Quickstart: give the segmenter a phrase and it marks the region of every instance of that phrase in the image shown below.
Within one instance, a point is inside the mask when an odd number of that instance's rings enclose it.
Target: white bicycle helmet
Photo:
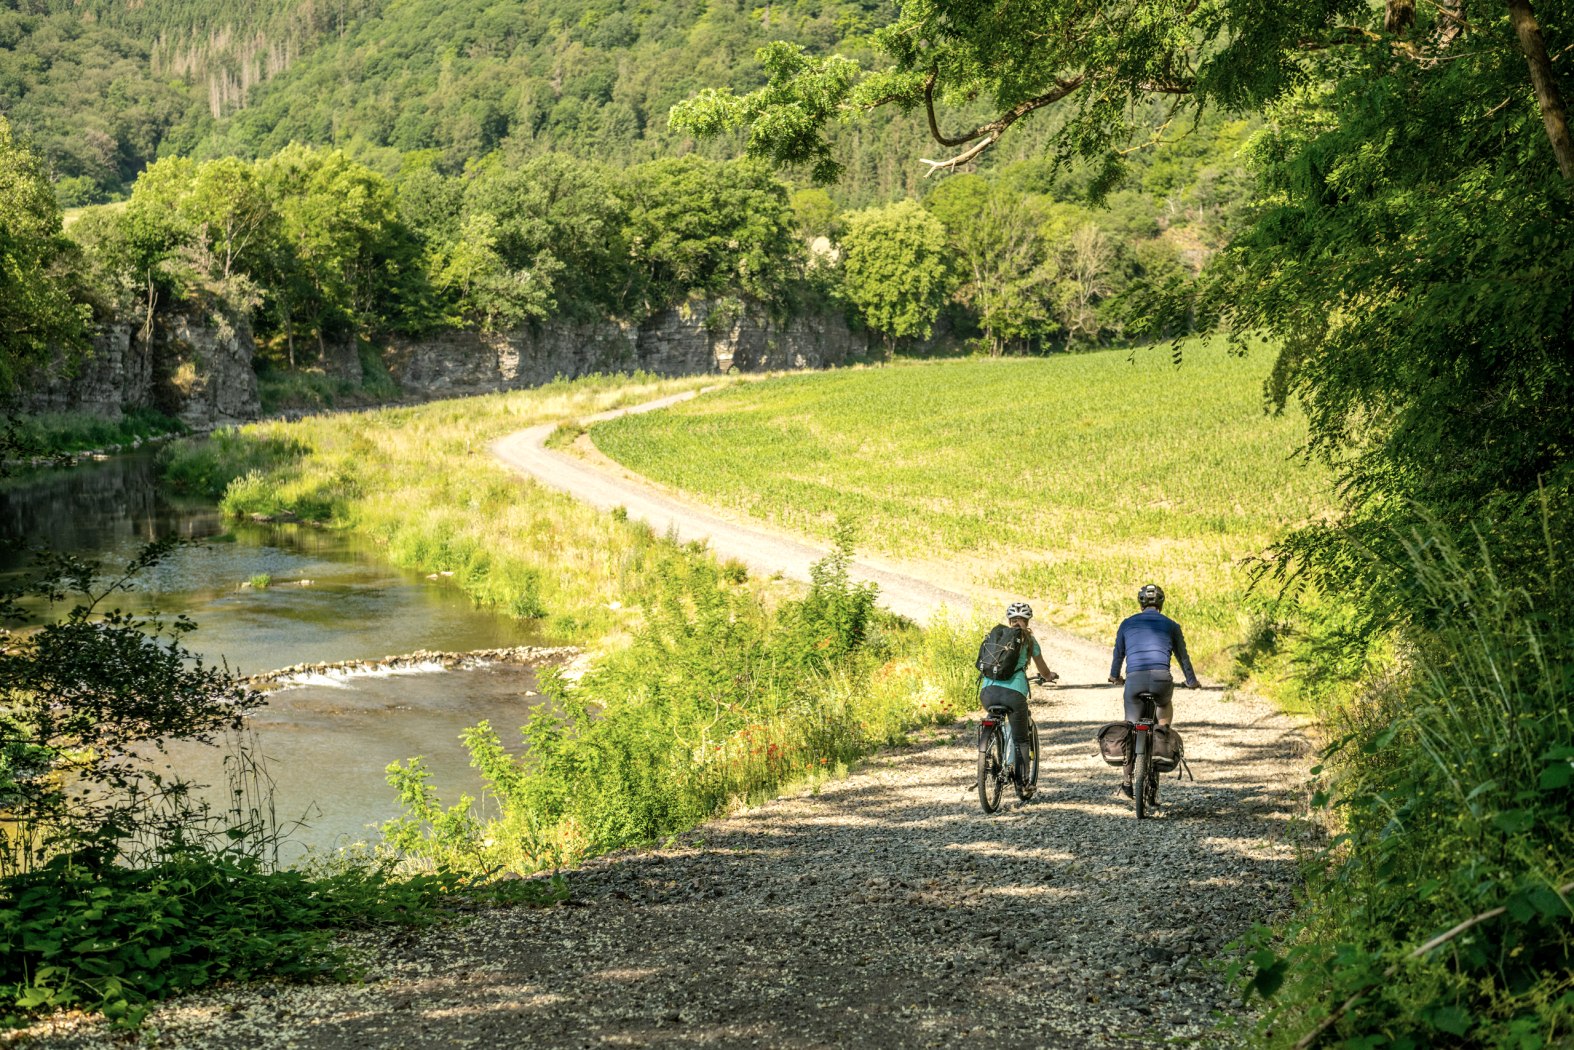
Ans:
[[[1007,621],[1018,617],[1030,620],[1033,615],[1033,611],[1030,605],[1024,602],[1014,602],[1009,605],[1006,611],[1006,617]]]

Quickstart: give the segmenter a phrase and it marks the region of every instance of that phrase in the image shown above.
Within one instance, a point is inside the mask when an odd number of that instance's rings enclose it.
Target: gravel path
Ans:
[[[970,723],[926,730],[909,747],[875,756],[843,780],[706,824],[666,849],[606,856],[571,874],[575,900],[556,908],[488,910],[467,924],[360,940],[370,962],[364,985],[235,989],[188,997],[153,1014],[159,1045],[186,1047],[887,1047],[972,1045],[1072,1048],[1132,1045],[1133,1040],[1214,1047],[1242,1042],[1242,1016],[1221,976],[1224,945],[1291,906],[1296,875],[1295,816],[1301,808],[1309,743],[1293,721],[1260,704],[1209,690],[1177,693],[1176,710],[1198,781],[1163,780],[1160,815],[1139,825],[1116,790],[1119,776],[1094,756],[1093,734],[1120,710],[1104,647],[1056,634],[1045,645],[1063,684],[1034,698],[1044,749],[1040,795],[986,818],[973,795],[974,737]],[[115,1038],[98,1024],[58,1019],[33,1029],[40,1046],[103,1046]],[[609,498],[644,516],[623,492]],[[711,534],[715,550],[735,541]]]

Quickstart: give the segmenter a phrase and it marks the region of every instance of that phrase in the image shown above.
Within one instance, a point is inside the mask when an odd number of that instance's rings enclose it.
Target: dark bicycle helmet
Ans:
[[[1150,583],[1140,588],[1137,597],[1140,607],[1144,609],[1151,607],[1158,609],[1162,609],[1165,598],[1164,590],[1155,584]]]

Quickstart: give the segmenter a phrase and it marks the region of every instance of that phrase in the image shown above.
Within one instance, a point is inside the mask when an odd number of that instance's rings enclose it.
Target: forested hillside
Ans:
[[[868,50],[862,34],[891,18],[888,5],[876,2],[706,3],[641,4],[585,0],[498,3],[493,0],[223,0],[217,3],[157,0],[138,5],[62,0],[9,0],[0,14],[0,109],[31,135],[62,183],[66,203],[87,203],[126,191],[137,171],[162,154],[266,156],[293,142],[340,146],[391,175],[401,153],[431,149],[451,169],[499,148],[516,155],[552,150],[613,164],[669,154],[686,139],[666,127],[670,105],[706,86],[722,82],[746,90],[762,80],[751,53],[770,39],[787,39],[818,52]],[[895,196],[922,173],[902,161],[919,142],[917,129],[889,122],[850,135],[850,202]]]

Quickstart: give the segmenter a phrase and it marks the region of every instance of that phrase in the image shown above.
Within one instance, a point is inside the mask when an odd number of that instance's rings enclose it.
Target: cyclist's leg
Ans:
[[[989,706],[1004,706],[1007,710],[1012,736],[1015,743],[1018,770],[1022,769],[1026,760],[1026,746],[1028,739],[1029,714],[1027,697],[1013,689],[999,686],[985,687],[981,700]]]
[[[1173,697],[1175,689],[1173,678],[1166,674],[1161,682],[1155,681],[1155,711],[1158,724],[1164,726],[1169,726],[1173,718]]]

